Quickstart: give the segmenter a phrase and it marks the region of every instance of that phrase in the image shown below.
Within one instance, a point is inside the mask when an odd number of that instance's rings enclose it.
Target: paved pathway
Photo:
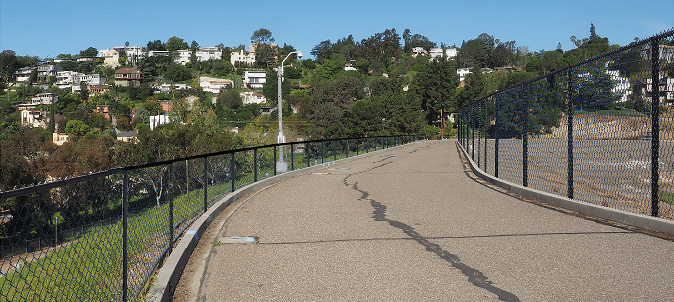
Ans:
[[[178,301],[499,301],[674,301],[674,242],[577,217],[517,199],[489,188],[468,177],[459,158],[454,140],[421,142],[376,153],[308,174],[284,180],[237,202],[213,223],[191,258],[173,297]],[[223,238],[236,235],[258,237],[258,244],[210,244]]]

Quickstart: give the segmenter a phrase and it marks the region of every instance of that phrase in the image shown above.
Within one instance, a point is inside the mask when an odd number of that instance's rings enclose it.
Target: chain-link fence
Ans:
[[[367,138],[308,141],[242,149],[140,166],[114,169],[0,193],[0,199],[9,210],[1,213],[0,220],[0,301],[124,301],[138,299],[152,274],[171,252],[174,245],[192,222],[226,194],[257,181],[281,173],[398,145],[409,143],[421,138],[417,136],[392,136]]]
[[[674,32],[669,31],[600,56],[493,94],[468,104],[459,110],[459,141],[472,159],[487,173],[513,183],[582,201],[626,211],[670,219],[674,218]]]

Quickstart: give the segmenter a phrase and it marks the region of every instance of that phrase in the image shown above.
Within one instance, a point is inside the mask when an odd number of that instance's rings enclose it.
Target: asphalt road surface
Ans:
[[[545,301],[674,301],[674,242],[568,214],[518,199],[492,189],[469,177],[459,157],[453,140],[420,142],[367,155],[348,162],[281,181],[236,202],[211,224],[192,256],[175,292],[174,301]],[[251,236],[257,238],[257,243],[224,243],[230,236]]]

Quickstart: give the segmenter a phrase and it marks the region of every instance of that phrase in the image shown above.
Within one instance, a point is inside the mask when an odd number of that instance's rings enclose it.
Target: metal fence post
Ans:
[[[173,218],[174,212],[174,200],[173,183],[174,179],[173,170],[173,162],[169,166],[169,183],[170,185],[168,189],[167,196],[169,199],[169,227],[170,231],[169,244],[169,250],[168,254],[170,255],[172,252],[173,241],[174,235],[174,227],[173,223],[174,217]]]
[[[204,212],[206,212],[208,207],[207,205],[208,201],[208,157],[204,157],[204,173],[203,177],[204,183]]]
[[[254,155],[253,153],[254,157],[254,182],[257,182],[257,170],[258,172],[257,163],[257,148],[255,148],[253,149]]]
[[[274,160],[274,175],[277,175],[277,164],[276,166],[277,158],[277,145],[274,145],[273,149],[274,157],[273,162]]]
[[[122,212],[122,245],[123,243],[122,252],[122,263],[123,267],[122,278],[122,301],[125,302],[129,300],[127,295],[128,289],[128,218],[128,210],[129,188],[129,183],[128,170],[124,169],[123,174],[123,184],[122,193],[123,197]]]
[[[480,166],[481,148],[481,142],[480,137],[482,133],[478,131],[477,154],[477,160],[476,162],[478,167]],[[477,110],[478,124],[476,125],[477,129],[480,129],[480,125],[479,123],[483,122],[482,119],[482,108],[483,103],[479,102],[477,105]]]
[[[359,154],[360,144],[360,139],[356,139],[356,156],[360,155]]]
[[[236,177],[235,164],[235,156],[236,152],[232,152],[231,155],[231,164],[230,168],[231,176],[231,192],[234,192],[235,190],[235,181]]]
[[[366,153],[369,153],[369,138],[367,137],[365,138],[366,148]]]
[[[494,155],[494,175],[497,179],[499,176],[499,118],[500,108],[499,106],[500,94],[496,94],[494,102],[495,102],[495,108],[494,112],[495,116],[494,133],[495,138]]]
[[[310,152],[309,143],[305,143],[305,152],[307,159],[307,167],[309,167],[311,166],[310,162],[311,160],[311,156]]]
[[[484,137],[484,161],[483,159],[484,164],[484,168],[485,174],[487,171],[487,131],[487,126],[489,119],[488,114],[488,110],[486,100],[488,99],[483,99],[485,100],[485,104],[484,109],[485,113],[484,115],[485,119],[483,123],[483,132],[482,130]]]
[[[523,116],[524,114],[523,123],[523,131],[522,135],[523,145],[523,159],[522,157],[523,163],[522,172],[523,186],[528,188],[528,120],[529,110],[528,89],[528,84],[523,85],[524,93],[523,99],[524,101]]]
[[[324,141],[321,141],[321,163],[323,164],[325,162],[324,155],[325,155],[324,152]]]
[[[294,143],[291,143],[291,171],[294,171]]]
[[[347,139],[346,142],[346,158],[349,158],[350,152],[350,148],[349,139]]]
[[[651,146],[651,169],[652,173],[651,178],[651,214],[653,217],[657,217],[659,213],[659,132],[659,116],[660,94],[659,86],[660,82],[659,73],[659,59],[660,45],[659,47],[660,38],[654,37],[651,42],[651,79],[652,81],[651,86],[652,92],[651,97],[652,101],[651,116],[652,121]]]
[[[474,131],[475,123],[475,119],[474,115],[475,115],[474,109],[474,105],[471,105],[471,109],[470,118],[471,124],[470,128],[471,132],[471,141],[472,139],[471,146],[471,156],[474,161],[475,159],[475,135]]]
[[[573,104],[572,99],[573,93],[572,89],[573,81],[573,73],[570,67],[568,71],[567,88],[567,164],[568,162],[567,172],[568,176],[567,181],[567,196],[570,200],[574,198],[573,173],[573,160],[574,162],[573,153]]]

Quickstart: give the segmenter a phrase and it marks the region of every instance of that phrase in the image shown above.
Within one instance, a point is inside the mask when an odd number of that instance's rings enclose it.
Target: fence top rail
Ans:
[[[314,140],[298,142],[290,142],[279,144],[274,144],[236,149],[229,150],[206,154],[145,164],[127,167],[117,167],[106,170],[88,173],[50,182],[35,184],[16,189],[5,191],[0,191],[0,200],[6,199],[29,194],[77,183],[84,182],[128,171],[170,164],[178,162],[229,154],[248,151],[258,149],[269,148],[277,146],[282,146],[335,141],[354,140],[377,138],[400,137],[408,137],[417,136],[420,134],[410,134],[408,135],[378,136],[368,137],[343,138]]]
[[[520,88],[520,87],[529,85],[534,82],[562,73],[568,72],[575,68],[594,62],[627,50],[633,48],[661,40],[665,38],[674,36],[674,29],[670,29],[659,34],[639,41],[633,42],[627,45],[600,55],[565,67],[547,74],[535,78],[515,85],[499,91],[494,92],[486,96],[466,104],[457,110],[459,112],[472,104],[486,99],[492,97],[497,96],[504,92]]]

